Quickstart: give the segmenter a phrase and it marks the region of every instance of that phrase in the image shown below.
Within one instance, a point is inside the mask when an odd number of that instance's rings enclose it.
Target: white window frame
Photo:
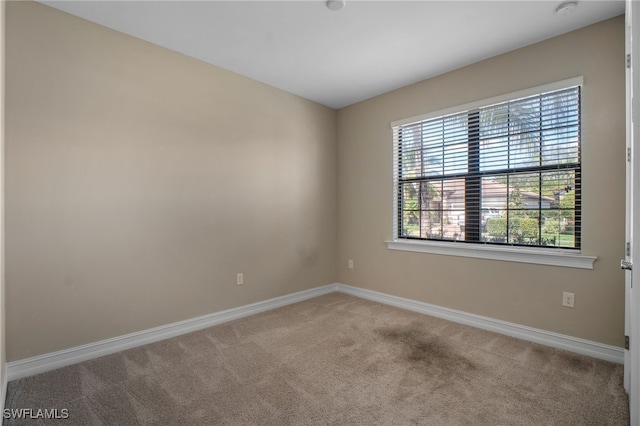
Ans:
[[[394,184],[393,193],[393,239],[385,241],[388,249],[444,255],[526,263],[586,269],[593,269],[593,265],[597,257],[583,254],[582,245],[580,250],[556,248],[508,246],[449,241],[421,240],[399,238],[397,226],[398,204],[398,193]],[[484,107],[495,104],[538,94],[583,85],[583,76],[569,79],[527,89],[442,110],[398,120],[391,123],[391,128],[460,112]],[[398,176],[398,163],[394,161],[394,176]],[[394,157],[397,149],[394,142],[393,153]]]

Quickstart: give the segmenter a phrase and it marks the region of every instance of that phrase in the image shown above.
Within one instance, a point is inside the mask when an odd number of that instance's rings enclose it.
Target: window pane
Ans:
[[[505,210],[507,206],[507,176],[503,174],[502,176],[486,177],[482,179],[482,202],[481,206],[483,210],[488,209],[488,210],[500,212]]]
[[[422,146],[426,147],[437,148],[441,148],[442,144],[444,128],[443,127],[443,119],[439,119],[431,120],[423,123],[421,131],[422,133]]]
[[[569,248],[573,248],[576,247],[576,237],[578,233],[576,228],[575,223],[569,223],[565,226],[564,226],[560,233],[558,243],[557,241],[557,246]]]
[[[450,179],[443,182],[442,198],[443,202],[443,238],[447,239],[458,240],[464,239],[465,199],[465,183],[463,179]]]
[[[544,129],[566,127],[577,127],[579,123],[579,94],[577,90],[568,89],[570,90],[548,93],[541,96],[541,105],[542,123],[541,127]]]
[[[563,215],[562,211],[554,209],[555,210],[544,211],[542,217],[543,221],[541,239],[541,244],[547,246],[554,246],[570,248],[574,248],[576,245],[576,238],[575,225],[574,221],[568,219]]]
[[[542,164],[547,165],[574,164],[579,162],[579,151],[578,132],[577,128],[563,128],[561,129],[554,129],[543,131],[542,136],[543,140],[542,145]]]
[[[401,200],[402,222],[402,231],[401,235],[405,236],[420,237],[420,219],[419,196],[420,183],[406,183],[401,186]]]
[[[407,237],[420,237],[419,220],[419,212],[413,211],[404,211],[402,219],[402,236]]]
[[[508,146],[508,137],[500,137],[480,141],[480,170],[483,171],[500,170],[507,169],[509,165]]]
[[[403,150],[419,150],[421,147],[423,142],[420,136],[420,132],[421,126],[415,124],[402,127],[399,133],[399,137],[401,141]]]
[[[512,168],[538,166],[540,163],[540,135],[537,131],[533,133],[525,133],[512,135],[509,140],[509,167]]]
[[[424,150],[425,165],[424,166],[423,176],[443,175],[443,151],[442,147],[436,147],[434,148],[428,148]]]
[[[425,238],[442,238],[442,183],[438,181],[421,182],[421,195],[420,199],[421,213],[421,236]]]
[[[479,117],[480,123],[480,139],[487,139],[500,138],[509,133],[509,109],[507,104],[501,104],[481,109]]]
[[[468,140],[467,121],[466,114],[446,117],[444,121],[444,134],[441,143],[443,145],[444,157],[444,174],[465,173],[468,169],[467,163],[468,157]]]
[[[517,211],[509,211],[508,224],[508,238],[509,242],[514,244],[535,245],[539,244],[539,210],[519,210]]]
[[[482,241],[486,242],[501,243],[506,243],[507,231],[507,220],[506,216],[500,215],[501,216],[489,217],[487,218],[485,226],[486,231],[482,233]]]
[[[479,110],[480,140],[480,170],[484,171],[504,169],[508,168],[508,155],[509,113],[508,104],[500,104]]]
[[[553,204],[557,205],[567,193],[575,190],[575,170],[563,170],[559,171],[541,172],[542,184],[542,192],[544,196],[553,197],[554,199]],[[574,203],[569,207],[573,209],[576,207]]]
[[[450,144],[445,146],[444,161],[444,174],[466,173],[468,169],[467,161],[468,159],[468,145],[465,143],[457,143],[455,144]]]
[[[401,168],[400,173],[403,178],[415,178],[420,176],[422,165],[422,140],[420,131],[422,127],[418,124],[404,126],[399,132],[398,136],[400,140],[399,146],[400,152],[400,160]]]
[[[542,211],[542,224],[541,245],[548,246],[557,246],[563,239],[561,235],[562,228],[562,219],[557,209]]]
[[[402,154],[401,163],[401,173],[404,179],[408,179],[415,178],[420,176],[421,169],[422,159],[421,151],[417,150],[403,150]]]
[[[457,143],[461,142],[466,143],[468,136],[467,128],[468,124],[467,113],[448,116],[443,118],[443,134],[441,142],[445,142],[445,145],[449,143]]]
[[[508,180],[509,186],[509,208],[514,210],[531,209],[536,209],[540,207],[540,177],[539,173],[528,173],[526,174],[511,175]]]
[[[506,217],[505,213],[507,209],[507,178],[504,174],[503,176],[488,177],[482,178],[481,213],[481,241],[506,243]]]
[[[400,235],[426,239],[457,240],[490,243],[580,248],[580,89],[574,87],[435,118],[394,128],[399,166],[394,178],[401,189],[398,224]]]
[[[516,136],[538,130],[540,127],[541,118],[540,99],[538,96],[522,99],[515,101],[509,103],[509,133]]]

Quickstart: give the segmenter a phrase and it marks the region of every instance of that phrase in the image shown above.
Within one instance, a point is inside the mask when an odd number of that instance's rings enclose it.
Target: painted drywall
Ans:
[[[4,233],[4,157],[5,113],[5,22],[6,0],[0,0],[0,408],[4,409],[5,391],[4,385],[6,381],[6,355],[5,288]]]
[[[624,254],[625,159],[625,106],[624,17],[618,17],[415,84],[342,109],[338,112],[339,232],[339,282],[520,324],[618,346],[623,346],[624,304],[624,275],[618,265]],[[582,115],[583,189],[583,254],[598,257],[593,270],[585,270],[387,250],[385,240],[392,240],[392,143],[391,122],[573,77],[584,76]],[[562,291],[575,292],[575,309],[561,307]],[[354,259],[354,269],[347,269],[347,259]]]
[[[336,279],[337,216],[336,111],[226,71],[33,2],[11,2],[7,5],[6,68],[6,242],[7,360],[14,361],[332,283]],[[236,286],[236,273],[244,272],[244,285]]]
[[[622,346],[624,278],[618,267],[624,244],[624,117],[623,18],[617,18],[431,79],[334,112],[320,105],[32,2],[10,2],[7,6],[6,261],[7,360],[11,361],[96,341],[337,281],[349,284],[609,344]],[[391,121],[579,75],[583,75],[584,254],[599,256],[593,271],[391,251],[383,243],[392,237]],[[562,291],[576,292],[576,308],[560,307]],[[245,285],[235,286],[237,272],[245,273]],[[355,259],[354,270],[347,269],[347,259]]]

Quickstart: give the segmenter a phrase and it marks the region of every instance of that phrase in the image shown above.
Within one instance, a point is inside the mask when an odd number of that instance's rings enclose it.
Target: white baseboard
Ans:
[[[337,291],[370,300],[463,324],[490,331],[549,346],[585,355],[604,360],[624,364],[624,349],[596,342],[534,328],[452,309],[369,290],[336,283]]]
[[[336,285],[332,284],[263,301],[182,321],[84,345],[8,363],[5,377],[6,381],[10,381],[45,372],[95,358],[195,331],[237,319],[288,305],[330,293],[336,292]]]
[[[620,348],[481,316],[373,291],[336,283],[260,302],[202,316],[97,342],[8,363],[6,365],[1,397],[4,404],[7,382],[81,362],[209,327],[334,292],[339,292],[460,323],[530,341],[617,363],[624,363],[624,350]]]

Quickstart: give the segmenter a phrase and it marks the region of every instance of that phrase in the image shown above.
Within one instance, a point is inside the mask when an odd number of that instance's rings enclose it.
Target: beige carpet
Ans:
[[[197,332],[9,383],[6,408],[68,409],[70,419],[57,421],[9,420],[4,424],[125,425],[536,425],[628,425],[627,399],[622,386],[623,366],[511,338],[338,293],[334,293]]]

